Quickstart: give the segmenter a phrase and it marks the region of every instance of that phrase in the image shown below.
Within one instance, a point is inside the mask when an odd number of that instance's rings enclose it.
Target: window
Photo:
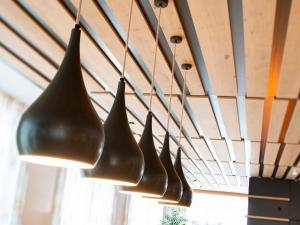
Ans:
[[[25,174],[19,172],[24,170],[19,169],[23,166],[18,159],[18,155],[16,143],[16,131],[19,118],[23,109],[23,107],[17,102],[13,100],[9,97],[0,93],[0,138],[1,142],[0,147],[0,210],[0,224],[7,225],[14,224],[17,219],[17,210],[15,207],[17,200],[17,195],[20,191],[18,187],[23,187],[18,182],[22,181],[21,176]]]

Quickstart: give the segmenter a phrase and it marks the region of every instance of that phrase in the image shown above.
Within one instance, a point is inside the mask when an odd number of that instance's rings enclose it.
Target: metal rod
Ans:
[[[174,81],[174,70],[175,66],[176,54],[176,42],[174,45],[174,50],[172,64],[172,70],[171,75],[172,73],[171,81],[169,100],[168,110],[167,123],[167,131],[169,131],[170,116],[170,112],[172,103],[173,85]]]
[[[131,0],[130,12],[129,17],[127,32],[126,42],[125,47],[125,52],[122,71],[121,77],[124,78],[125,71],[127,58],[128,52],[129,37],[130,35],[131,22],[132,18],[133,5],[133,1],[135,0]]]
[[[156,68],[157,55],[158,43],[159,34],[160,24],[161,12],[161,8],[159,8],[159,12],[157,25],[156,30],[156,37],[154,58],[153,71],[151,83],[151,88],[149,111],[151,111],[152,106],[152,102],[154,87],[155,76]]]
[[[186,88],[186,79],[187,69],[184,74],[184,84],[182,96],[182,102],[181,100],[182,105],[181,110],[180,127],[179,134],[179,145],[180,147],[182,136],[182,128],[183,116],[184,104],[185,100]]]
[[[82,4],[82,0],[78,0],[78,8],[77,12],[76,19],[75,23],[78,24],[79,24],[80,18],[81,8]]]

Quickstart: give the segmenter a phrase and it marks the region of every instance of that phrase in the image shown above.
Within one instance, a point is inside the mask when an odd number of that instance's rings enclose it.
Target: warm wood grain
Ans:
[[[244,163],[245,161],[245,146],[244,141],[232,141],[233,148],[234,150],[235,158],[236,162],[240,162]]]
[[[187,99],[198,122],[200,126],[204,133],[205,138],[206,137],[213,138],[220,138],[220,135],[215,117],[210,103],[208,97],[200,97],[188,96]]]
[[[287,108],[288,104],[288,101],[286,100],[274,100],[272,105],[272,109],[270,122],[269,127],[268,136],[267,140],[271,142],[277,142],[279,139],[280,134],[283,123]]]
[[[236,96],[236,82],[231,35],[227,1],[213,0],[208,1],[206,0],[188,0],[188,3],[198,38],[208,72],[209,77],[212,87],[213,94],[220,96]]]
[[[230,161],[230,157],[229,153],[225,140],[211,140],[211,142],[216,153],[220,161]]]
[[[279,166],[276,173],[275,178],[280,179],[282,178],[286,171],[287,167],[288,166]]]
[[[251,177],[258,177],[259,175],[259,171],[260,165],[258,164],[250,164],[250,173]]]
[[[277,96],[282,97],[297,98],[299,94],[300,86],[300,65],[298,61],[300,57],[300,44],[299,42],[300,30],[298,29],[300,25],[300,1],[292,1],[292,4],[289,19],[287,34],[284,49],[283,59],[281,67]]]
[[[51,29],[55,31],[58,36],[66,43],[68,43],[69,38],[71,30],[74,26],[75,22],[74,20],[66,11],[58,1],[48,1],[46,5],[41,1],[29,0],[25,1],[28,5]],[[113,66],[97,48],[97,47],[91,40],[83,30],[81,33],[81,60],[91,69],[115,92],[117,88],[120,76]],[[126,92],[133,92],[129,85],[126,85]]]
[[[227,136],[231,139],[235,140],[239,140],[241,138],[240,134],[239,121],[237,106],[236,98],[221,98],[219,97],[218,99],[222,115],[223,120],[225,125],[226,133],[227,131]]]
[[[264,102],[263,100],[255,99],[246,99],[246,111],[247,123],[248,139],[251,140],[256,141],[260,141],[261,137],[262,126],[263,112]]]
[[[170,41],[170,37],[174,35],[182,36],[182,43],[178,44],[176,48],[176,61],[179,66],[184,63],[189,63],[193,65],[192,69],[189,70],[186,82],[187,82],[187,87],[192,95],[203,95],[204,91],[202,85],[199,74],[198,73],[190,50],[189,45],[186,39],[185,34],[183,29],[173,0],[168,1],[168,7],[164,8],[163,12],[161,16],[161,27],[164,34],[166,38],[169,42],[170,47],[173,51],[174,46]],[[155,1],[151,1],[151,5],[155,11],[156,10],[153,3]]]
[[[299,130],[300,124],[300,101],[297,101],[296,107],[295,108],[290,122],[289,125],[285,138],[285,142],[288,143],[299,143],[300,139],[300,134]]]
[[[267,143],[266,145],[264,159],[264,164],[274,164],[276,159],[277,155],[280,145],[279,143]]]
[[[244,34],[245,54],[246,82],[247,88],[246,90],[247,96],[260,97],[265,97],[267,93],[269,74],[273,35],[274,23],[275,18],[276,0],[263,1],[259,0],[244,0],[243,3],[244,25]]]
[[[183,124],[182,122],[183,127],[187,130],[189,135],[192,137],[197,137],[199,136],[194,125],[193,124],[185,109],[184,108],[183,115]],[[181,98],[178,96],[174,96],[172,99],[172,109],[173,111],[176,115],[179,120],[180,120],[181,114],[181,109],[182,105],[181,102]]]
[[[164,106],[157,96],[153,96],[152,103],[152,111],[165,127],[167,127],[168,113],[167,109]],[[179,134],[179,128],[176,124],[173,118],[170,118],[169,131],[172,134],[176,136]],[[151,97],[147,95],[145,98],[148,105],[149,105],[150,98]]]
[[[283,153],[280,160],[279,165],[284,166],[293,166],[293,164],[300,153],[300,145],[298,144],[286,144],[285,149],[284,147]]]
[[[41,86],[42,88],[46,88],[47,87],[49,83],[39,75],[20,61],[7,51],[4,48],[0,47],[0,56],[1,60],[8,64],[10,66],[19,73],[23,75],[30,80]]]
[[[275,166],[273,165],[264,164],[263,173],[263,177],[271,177]]]
[[[214,159],[204,140],[204,139],[197,138],[192,140],[195,145],[196,145],[197,149],[201,154],[205,160],[214,160]]]
[[[109,49],[121,66],[123,63],[125,52],[125,47],[120,40],[115,32],[102,13],[97,8],[95,1],[84,1],[82,5],[82,9],[81,13],[84,18],[88,23],[93,30]],[[144,92],[149,93],[150,91],[150,83],[140,69],[137,64],[132,57],[131,54],[128,54],[126,66],[126,70],[130,76],[140,89]],[[72,0],[72,3],[76,6],[78,1],[76,0]]]
[[[131,31],[130,38],[132,44],[136,48],[140,55],[143,59],[149,70],[152,71],[154,59],[155,41],[155,37],[151,31],[141,11],[136,2],[134,1],[132,17]],[[156,80],[159,84],[165,94],[169,94],[170,90],[171,76],[172,76],[171,71],[160,49],[158,49],[157,62],[156,77],[155,75]],[[127,30],[129,14],[129,8],[131,0],[115,1],[110,0],[106,2],[107,4],[117,18],[121,24],[124,30]],[[178,84],[174,81],[174,86],[173,93],[177,94],[181,94]],[[147,49],[145,52],[145,48]]]
[[[257,163],[259,162],[260,148],[260,142],[253,142],[252,140],[251,145],[251,160],[250,158],[251,163]]]

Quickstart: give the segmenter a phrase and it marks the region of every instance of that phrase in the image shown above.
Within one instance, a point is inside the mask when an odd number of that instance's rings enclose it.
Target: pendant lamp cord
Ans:
[[[78,8],[77,12],[76,19],[75,23],[79,25],[80,17],[81,12],[82,0],[78,0]]]
[[[150,111],[151,111],[152,105],[152,101],[154,89],[154,85],[156,69],[157,55],[158,45],[159,31],[160,27],[161,11],[162,8],[160,6],[159,10],[158,19],[156,30],[155,48],[154,58],[153,71],[151,83],[150,101],[149,110]]]
[[[174,79],[175,62],[176,58],[176,44],[175,42],[174,47],[172,63],[172,70],[171,74],[172,74],[170,90],[169,97],[168,111],[167,122],[167,131],[169,131],[170,115],[170,113],[172,102],[173,87]]]
[[[127,30],[127,34],[125,46],[125,53],[123,63],[123,65],[121,77],[124,78],[126,65],[127,58],[128,52],[129,37],[130,35],[131,22],[132,18],[133,4],[134,0],[131,0],[130,11],[128,25]]]
[[[185,100],[186,88],[186,79],[187,69],[184,74],[184,84],[182,96],[181,114],[180,123],[179,138],[179,145],[180,147],[182,136],[182,128],[183,116],[184,104]]]

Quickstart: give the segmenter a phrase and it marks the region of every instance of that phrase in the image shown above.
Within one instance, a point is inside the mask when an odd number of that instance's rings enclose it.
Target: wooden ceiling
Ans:
[[[169,6],[162,10],[155,89],[156,93],[153,104],[154,121],[153,128],[157,150],[160,151],[166,127],[168,102],[172,74],[171,69],[174,46],[169,40],[172,35],[181,35],[184,41],[177,46],[175,74],[170,129],[172,136],[171,146],[172,154],[176,153],[179,130],[180,113],[183,78],[182,63],[190,63],[194,65],[187,75],[187,95],[185,106],[183,124],[184,138],[181,143],[184,149],[183,160],[185,173],[193,187],[214,190],[247,192],[248,176],[259,176],[283,179],[299,179],[300,163],[300,103],[299,99],[300,81],[300,41],[300,0],[169,0]],[[24,76],[34,84],[44,89],[52,79],[63,57],[75,17],[77,0],[48,1],[24,0],[0,1],[1,14],[0,33],[0,59]],[[105,120],[112,104],[122,68],[125,34],[128,24],[130,0],[84,0],[80,22],[82,26],[81,45],[81,60],[84,79],[91,99],[101,119]],[[142,133],[148,108],[155,44],[155,28],[157,21],[158,10],[150,0],[135,0],[134,5],[129,47],[130,51],[126,68],[126,98],[128,117],[137,141]]]

